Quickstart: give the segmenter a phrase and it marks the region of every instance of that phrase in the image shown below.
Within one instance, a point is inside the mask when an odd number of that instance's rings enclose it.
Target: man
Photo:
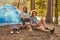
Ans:
[[[32,29],[36,30],[40,30],[44,32],[48,32],[51,31],[49,32],[54,33],[55,28],[54,28],[51,30],[48,29],[44,20],[43,19],[39,20],[37,20],[37,12],[36,11],[32,11],[32,15],[30,19],[30,25],[32,28]]]

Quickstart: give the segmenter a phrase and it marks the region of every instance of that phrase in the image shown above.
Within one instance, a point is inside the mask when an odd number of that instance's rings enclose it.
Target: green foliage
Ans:
[[[0,0],[0,4],[4,5],[5,4],[10,4],[15,0]]]
[[[58,14],[60,17],[60,0],[58,0]]]
[[[47,8],[47,0],[36,0],[35,3],[36,10],[38,11],[38,16],[45,17],[46,16]]]
[[[45,17],[47,12],[47,0],[35,0],[35,6],[37,11],[38,11],[38,16],[42,16],[42,17]],[[58,0],[58,14],[60,16],[60,0]],[[55,4],[55,0],[54,0],[54,4]],[[55,11],[53,11],[54,13]],[[53,7],[54,8],[55,6]],[[54,9],[55,10],[55,9]]]

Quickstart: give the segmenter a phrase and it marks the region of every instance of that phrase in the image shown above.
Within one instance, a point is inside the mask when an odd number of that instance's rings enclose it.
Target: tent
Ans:
[[[6,4],[0,7],[0,26],[7,25],[19,24],[23,24],[22,23],[20,16],[20,12],[15,6],[7,4]]]

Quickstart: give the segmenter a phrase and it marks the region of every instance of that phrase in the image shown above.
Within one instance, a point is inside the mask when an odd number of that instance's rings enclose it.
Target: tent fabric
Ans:
[[[18,24],[22,24],[22,22],[20,16],[20,11],[14,6],[7,4],[0,7],[0,26],[3,25],[7,25]]]

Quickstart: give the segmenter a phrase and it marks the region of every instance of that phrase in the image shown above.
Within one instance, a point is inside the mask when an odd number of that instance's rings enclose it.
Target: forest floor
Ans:
[[[27,30],[22,30],[22,32],[18,34],[11,34],[10,31],[10,27],[6,26],[2,27],[0,27],[0,40],[60,40],[60,27],[57,25],[51,24],[47,24],[51,30],[52,27],[55,27],[55,33],[54,34],[41,32],[42,31],[34,31],[30,32]]]

